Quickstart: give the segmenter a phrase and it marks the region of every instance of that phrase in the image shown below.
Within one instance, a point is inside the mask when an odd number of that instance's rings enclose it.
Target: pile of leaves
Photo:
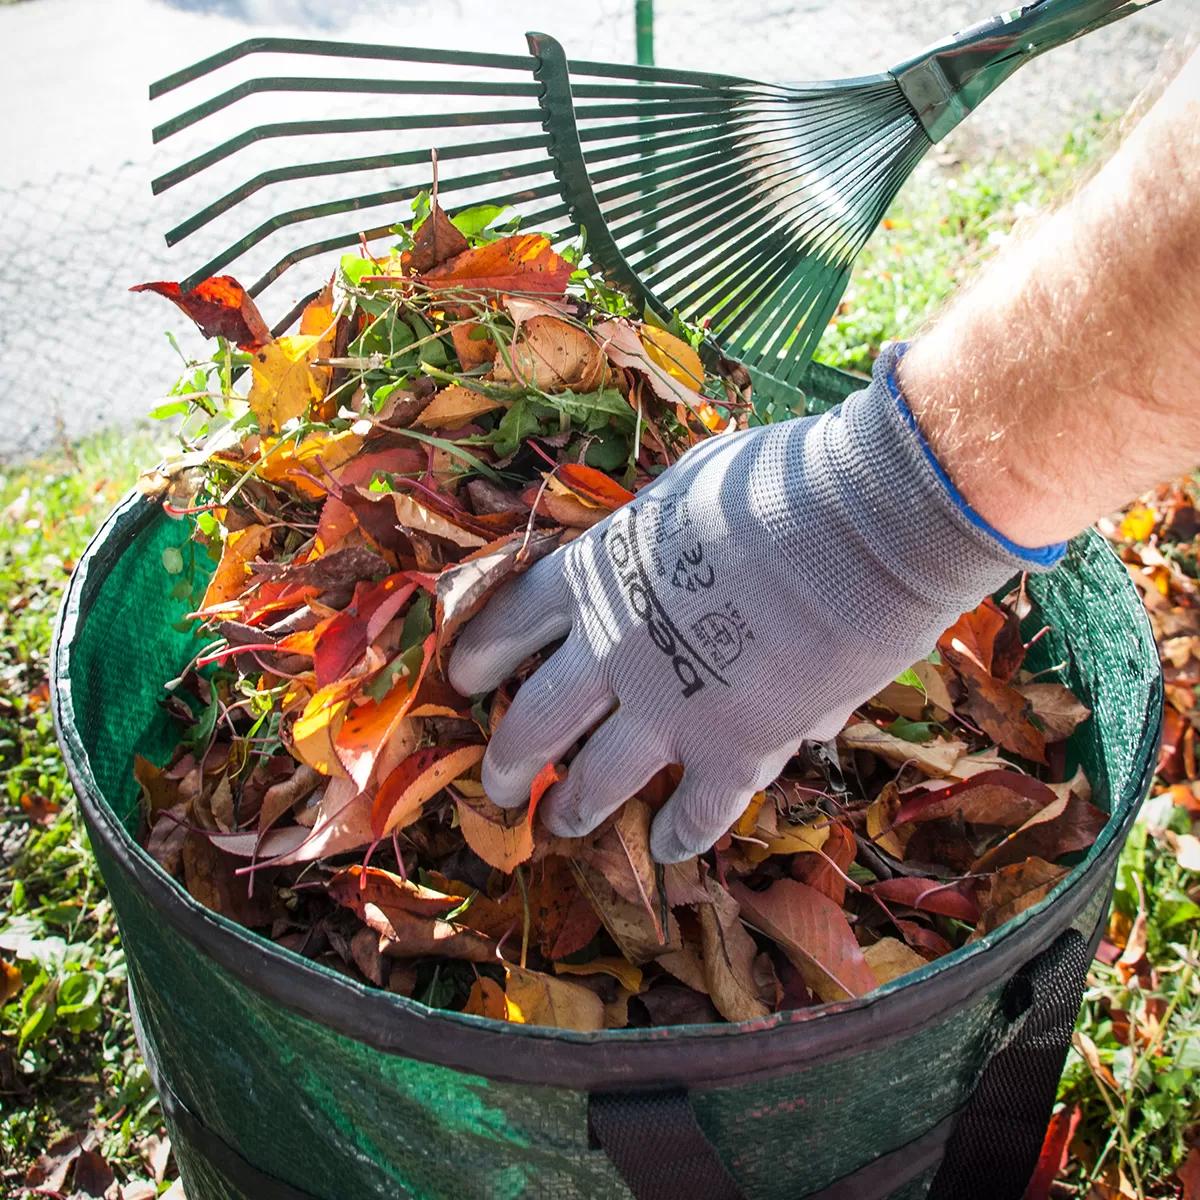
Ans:
[[[427,198],[389,256],[347,256],[329,285],[301,308],[297,332],[275,336],[236,280],[213,277],[187,293],[169,282],[140,285],[168,296],[219,341],[215,357],[180,382],[169,410],[185,414],[183,454],[147,477],[143,486],[194,531],[163,563],[210,643],[168,687],[164,702],[183,727],[171,761],[135,765],[145,799],[147,850],[201,902],[306,957],[426,1004],[507,1020],[583,1030],[739,1019],[859,996],[988,932],[1046,896],[1069,869],[1060,860],[1091,845],[1106,821],[1081,773],[1066,779],[1064,741],[1090,713],[1059,681],[1024,670],[1024,589],[963,616],[922,660],[861,709],[832,744],[807,746],[706,855],[665,868],[650,859],[648,826],[680,777],[668,767],[587,838],[553,838],[537,820],[538,801],[570,763],[547,763],[520,812],[493,806],[478,780],[486,744],[536,659],[492,695],[463,697],[443,674],[454,636],[494,590],[625,503],[690,445],[754,421],[746,373],[728,361],[705,371],[696,332],[637,321],[623,301],[542,235],[512,231],[493,207],[448,216]]]

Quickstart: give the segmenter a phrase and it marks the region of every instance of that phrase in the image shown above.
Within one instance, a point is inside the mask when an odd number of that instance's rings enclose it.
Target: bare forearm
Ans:
[[[1104,169],[1065,206],[998,258],[970,291],[954,303],[931,330],[912,345],[899,370],[902,388],[932,449],[970,504],[1001,533],[1026,546],[1062,541],[1149,486],[1200,463],[1200,57],[1197,53]]]

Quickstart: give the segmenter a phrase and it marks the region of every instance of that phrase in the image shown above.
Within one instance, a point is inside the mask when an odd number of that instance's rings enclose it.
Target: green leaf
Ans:
[[[509,211],[509,206],[500,206],[493,204],[481,204],[463,210],[450,218],[451,222],[467,239],[477,238],[503,214]]]
[[[911,667],[906,669],[897,676],[894,682],[898,685],[912,687],[918,690],[921,694],[927,698],[927,692],[924,684],[919,675]]]
[[[584,455],[584,462],[588,465],[607,472],[616,472],[628,458],[631,439],[612,430],[608,430],[590,440]]]
[[[400,648],[402,654],[412,648],[421,646],[433,629],[433,621],[431,609],[431,595],[422,590],[407,611],[401,631]]]
[[[419,643],[396,655],[363,690],[374,700],[381,701],[390,691],[399,679],[411,676],[419,670],[424,657],[423,646]]]
[[[522,397],[512,404],[496,426],[493,439],[493,447],[499,458],[506,458],[515,453],[526,438],[540,431],[540,423],[528,398]]]
[[[899,718],[887,726],[887,730],[895,736],[907,741],[918,744],[927,742],[933,739],[936,733],[936,728],[931,722],[920,722]]]
[[[340,258],[339,269],[343,278],[348,285],[355,287],[361,286],[363,278],[368,275],[378,273],[378,267],[373,260],[355,255],[345,255]]]

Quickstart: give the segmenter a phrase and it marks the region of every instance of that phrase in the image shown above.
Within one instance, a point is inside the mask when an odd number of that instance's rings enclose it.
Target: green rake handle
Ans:
[[[994,17],[962,31],[891,70],[933,142],[939,141],[1029,59],[1139,10],[1158,0],[1040,0]]]

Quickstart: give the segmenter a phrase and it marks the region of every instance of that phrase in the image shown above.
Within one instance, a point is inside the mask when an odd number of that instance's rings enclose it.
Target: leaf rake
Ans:
[[[389,234],[400,207],[428,186],[431,150],[440,162],[440,200],[450,214],[480,201],[513,207],[525,229],[544,230],[560,241],[583,233],[592,263],[643,307],[664,321],[674,312],[705,324],[714,345],[749,368],[758,402],[786,407],[845,394],[846,378],[812,362],[813,351],[844,290],[855,258],[919,159],[1026,60],[1145,6],[1146,0],[1040,0],[965,30],[881,74],[787,87],[717,74],[567,59],[557,40],[529,33],[530,57],[284,38],[254,38],[235,45],[152,84],[152,99],[218,76],[224,89],[155,127],[154,140],[188,141],[188,158],[153,181],[155,194],[177,189],[182,217],[166,235],[168,245],[195,238],[208,258],[182,284],[236,268],[257,296],[294,266]],[[264,56],[305,64],[303,74],[246,75],[242,69]],[[277,108],[283,99],[297,114],[245,126],[247,110]],[[370,97],[372,115],[337,115]],[[251,151],[262,169],[245,177]],[[327,144],[342,156],[321,158]],[[195,205],[223,186],[220,198]]]

